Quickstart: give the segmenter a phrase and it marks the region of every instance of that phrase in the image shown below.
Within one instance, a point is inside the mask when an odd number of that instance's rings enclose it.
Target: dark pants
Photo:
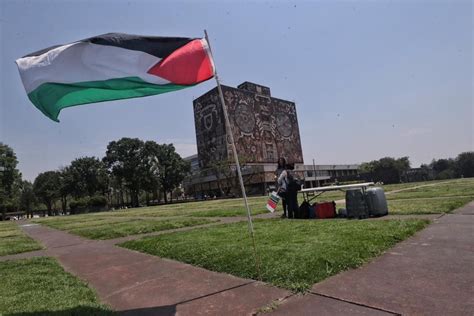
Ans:
[[[287,200],[287,192],[283,191],[282,192],[278,192],[279,197],[280,196],[282,204],[284,218],[285,217],[287,216],[288,205]]]
[[[297,192],[288,192],[286,198],[287,196],[287,202],[286,200],[287,206],[288,218],[295,218],[295,216],[298,211],[298,205],[297,196]]]
[[[287,202],[285,198],[282,198],[282,202],[283,214],[285,218],[287,215]]]

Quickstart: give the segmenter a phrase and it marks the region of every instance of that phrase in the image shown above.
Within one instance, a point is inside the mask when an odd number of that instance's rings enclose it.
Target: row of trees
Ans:
[[[17,158],[13,150],[8,146],[0,142],[0,210],[2,214],[2,219],[5,215],[5,212],[15,206],[20,204],[20,195],[21,189],[24,183],[21,179],[21,175],[17,168],[18,162]]]
[[[362,178],[367,180],[388,183],[394,183],[407,182],[415,180],[421,180],[446,179],[466,177],[474,177],[474,152],[464,152],[460,154],[455,158],[439,159],[433,159],[430,164],[422,164],[420,168],[410,169],[410,162],[408,157],[395,158],[387,157],[376,160],[370,162],[362,163],[359,170]]]
[[[94,157],[83,157],[75,159],[67,166],[56,170],[40,173],[32,183],[22,180],[21,174],[17,168],[18,161],[12,148],[5,144],[0,143],[0,208],[3,213],[21,210],[29,212],[41,203],[49,215],[57,212],[58,204],[63,212],[69,207],[72,212],[81,208],[100,208],[106,205],[127,206],[137,207],[140,203],[140,199],[148,204],[152,200],[159,200],[162,195],[166,204],[170,195],[172,199],[172,193],[181,183],[190,170],[190,165],[179,156],[172,144],[158,144],[153,141],[145,141],[135,138],[123,138],[117,141],[113,141],[108,144],[105,156],[101,159]]]
[[[456,158],[438,159],[439,160],[433,159],[429,165],[423,165],[421,167],[430,168],[434,171],[434,175],[436,179],[446,179],[464,177],[474,177],[474,152],[466,152],[459,154]]]
[[[367,179],[373,181],[387,183],[398,183],[402,182],[402,178],[404,173],[410,169],[410,162],[408,157],[402,157],[397,159],[389,157],[385,157],[378,160],[375,160],[370,162],[362,163],[359,170],[362,176]]]
[[[101,159],[94,157],[83,157],[73,160],[69,165],[58,170],[48,171],[39,174],[33,183],[23,180],[17,167],[18,161],[13,149],[0,142],[0,213],[4,216],[6,212],[23,211],[30,212],[41,207],[51,216],[60,209],[64,212],[69,208],[73,213],[85,208],[102,208],[107,205],[136,207],[141,203],[148,204],[152,201],[161,201],[162,196],[166,204],[179,190],[179,186],[190,171],[190,165],[177,154],[172,144],[158,144],[153,141],[145,141],[135,138],[123,138],[108,144],[105,156]],[[360,177],[366,180],[396,183],[419,180],[443,179],[474,176],[474,151],[461,153],[455,158],[433,160],[430,164],[423,165],[419,168],[411,169],[409,157],[393,158],[387,157],[362,164],[360,168]],[[215,176],[220,195],[239,195],[237,173],[231,160],[224,160],[210,165],[206,172]],[[246,164],[246,159],[241,157],[246,182],[251,181],[254,174]]]

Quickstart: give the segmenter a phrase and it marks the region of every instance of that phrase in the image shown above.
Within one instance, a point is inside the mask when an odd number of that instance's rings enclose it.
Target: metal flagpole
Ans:
[[[315,160],[313,157],[313,169],[315,181],[315,187],[316,187],[320,186],[318,184],[316,173]]]
[[[257,272],[260,279],[259,260],[256,248],[254,232],[253,224],[251,215],[251,211],[249,206],[246,194],[241,169],[237,152],[232,131],[228,115],[228,113],[218,75],[215,63],[214,64],[214,76],[216,80],[218,90],[226,124],[227,133],[230,137],[230,140],[239,180],[243,198],[247,212],[248,226],[249,232],[251,236],[253,245],[256,263]],[[212,61],[214,62],[212,51],[208,35],[206,30],[204,30],[205,36],[209,49]]]

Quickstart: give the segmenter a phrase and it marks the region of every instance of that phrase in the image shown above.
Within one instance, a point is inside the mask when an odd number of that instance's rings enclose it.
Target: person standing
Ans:
[[[286,193],[286,201],[288,218],[294,218],[297,214],[299,206],[298,205],[297,195],[299,190],[302,190],[300,185],[298,180],[297,182],[296,176],[294,172],[294,164],[287,164],[285,171]]]
[[[280,197],[282,201],[282,203],[283,213],[282,218],[286,218],[287,216],[287,212],[286,191],[287,187],[286,176],[286,159],[282,157],[281,156],[278,160],[278,164],[277,168],[275,172],[275,177],[277,184],[277,193]]]

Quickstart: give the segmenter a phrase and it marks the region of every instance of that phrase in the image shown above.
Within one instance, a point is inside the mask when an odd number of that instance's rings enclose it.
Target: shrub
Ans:
[[[86,198],[81,198],[70,201],[69,206],[72,210],[82,208],[88,207],[87,206],[89,202],[89,198],[85,197]]]
[[[437,180],[443,180],[455,178],[455,172],[451,169],[448,169],[441,171],[436,177]]]
[[[98,195],[90,198],[88,202],[88,206],[93,207],[105,207],[107,204],[107,200],[104,196]]]

